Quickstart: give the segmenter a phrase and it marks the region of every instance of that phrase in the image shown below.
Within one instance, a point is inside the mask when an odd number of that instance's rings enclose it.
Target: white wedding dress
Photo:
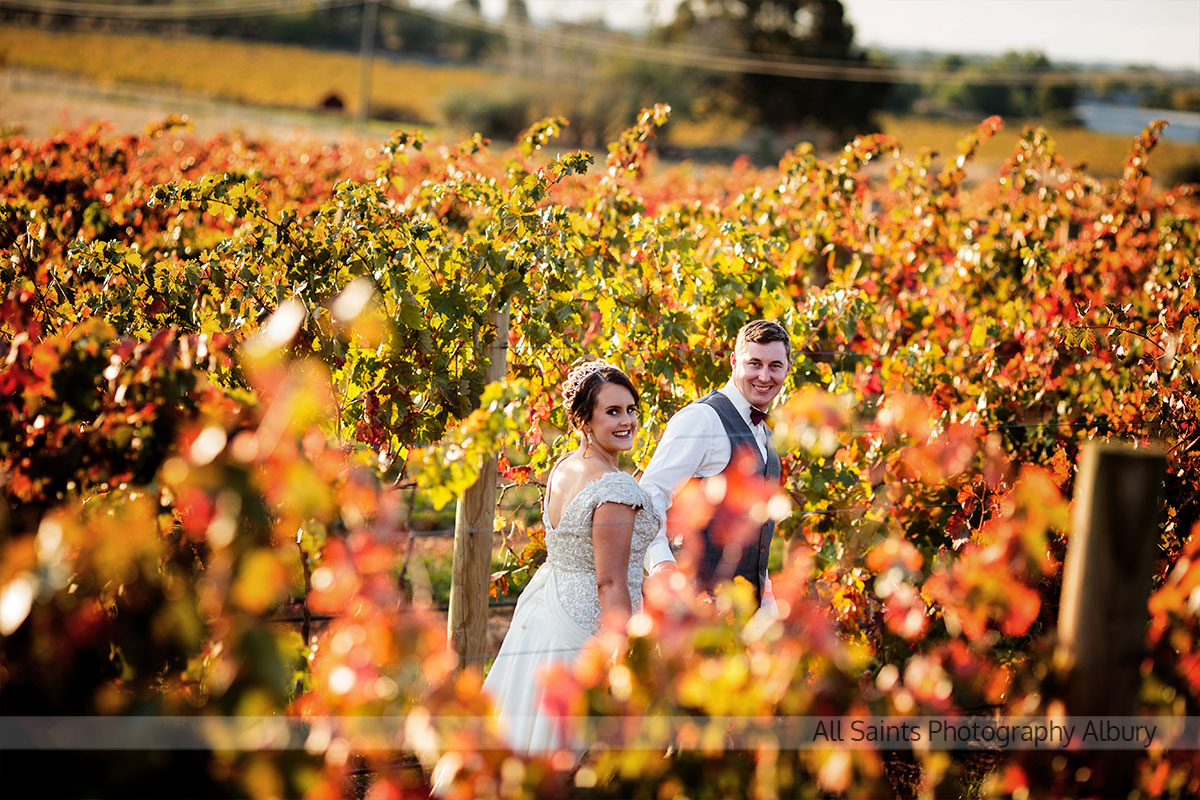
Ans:
[[[612,471],[586,485],[567,505],[555,529],[545,519],[547,558],[520,595],[510,627],[483,687],[494,700],[497,717],[510,748],[520,753],[547,753],[564,746],[557,720],[543,711],[541,674],[551,663],[573,664],[587,642],[599,629],[601,611],[596,581],[592,534],[592,514],[599,505],[612,502],[636,508],[628,571],[628,584],[633,612],[642,609],[643,555],[659,530],[659,520],[648,495],[629,474]]]

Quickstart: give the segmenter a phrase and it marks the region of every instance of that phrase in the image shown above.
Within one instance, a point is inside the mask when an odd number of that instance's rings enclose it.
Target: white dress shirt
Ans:
[[[681,410],[669,420],[651,461],[639,481],[652,500],[656,509],[664,520],[673,497],[692,477],[709,477],[724,471],[731,457],[731,444],[716,410],[707,404],[693,403]],[[765,424],[750,425],[750,404],[731,380],[718,391],[727,397],[752,431],[764,460],[768,457],[769,434]],[[648,571],[661,562],[675,562],[663,522],[657,536],[647,549],[644,562]],[[763,586],[764,606],[771,595],[769,578]]]

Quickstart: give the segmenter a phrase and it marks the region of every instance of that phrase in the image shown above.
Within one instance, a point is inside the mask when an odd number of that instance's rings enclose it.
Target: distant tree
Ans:
[[[452,26],[446,38],[447,54],[458,60],[476,61],[493,46],[498,43],[485,31],[475,28]],[[481,18],[481,0],[455,0],[451,8],[454,13],[477,19]]]
[[[666,42],[696,45],[760,58],[793,60],[814,59],[866,64],[867,56],[853,46],[854,31],[839,0],[683,0],[673,20],[659,32]],[[880,84],[747,73],[735,74],[712,72],[703,79],[705,93],[721,105],[730,107],[754,120],[778,129],[801,124],[818,124],[844,134],[872,127],[872,113],[881,106],[889,89]]]
[[[1038,79],[1038,73],[1049,71],[1053,65],[1045,55],[1039,52],[1013,52],[987,61],[967,63],[957,56],[946,57],[939,62],[939,66],[953,71],[952,75],[930,88],[935,106],[948,111],[956,110],[982,115],[998,114],[1010,118],[1038,117],[1049,121],[1071,120],[1077,97],[1075,84]],[[1031,75],[1027,80],[1019,76]]]
[[[505,12],[505,19],[512,21],[526,22],[529,18],[529,14],[526,0],[507,0]]]
[[[409,56],[417,55],[426,56],[441,56],[447,32],[448,25],[435,18],[410,10],[407,1],[402,4],[384,4],[380,7],[378,23],[380,45],[389,50]]]
[[[1130,72],[1114,75],[1102,75],[1095,79],[1090,88],[1095,97],[1106,102],[1129,104],[1152,108],[1161,108],[1193,112],[1200,111],[1200,87],[1193,85],[1182,85],[1177,81],[1172,81],[1160,71],[1134,67]]]
[[[1200,88],[1192,87],[1183,87],[1174,89],[1171,94],[1170,99],[1169,108],[1177,110],[1193,112],[1200,112]]]
[[[918,102],[923,97],[923,88],[920,81],[912,81],[891,83],[884,95],[884,101],[881,110],[899,114],[908,114],[913,112]],[[866,53],[870,64],[881,69],[898,68],[910,65],[910,63],[902,60],[891,54],[881,51],[873,50]]]

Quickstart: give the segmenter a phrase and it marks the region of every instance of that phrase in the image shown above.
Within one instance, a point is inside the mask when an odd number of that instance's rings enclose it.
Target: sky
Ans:
[[[1200,70],[1200,0],[842,0],[848,18],[855,26],[857,45],[868,47],[970,53],[999,54],[1009,50],[1038,50],[1055,62],[1132,64]],[[641,26],[652,16],[670,19],[675,0],[526,0],[533,19],[603,18],[610,27],[627,28]],[[502,15],[506,0],[481,0],[485,16]],[[418,5],[445,6],[450,0],[414,0]]]
[[[842,0],[856,31],[856,41],[861,45],[1000,54],[1007,50],[1039,50],[1056,62],[1108,62],[1200,70],[1200,0]]]

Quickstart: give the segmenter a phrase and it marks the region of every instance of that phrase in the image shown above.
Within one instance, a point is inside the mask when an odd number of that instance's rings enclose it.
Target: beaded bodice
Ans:
[[[628,584],[632,608],[635,613],[641,609],[642,601],[643,561],[646,550],[658,532],[659,521],[649,497],[632,476],[619,472],[610,472],[587,484],[564,509],[558,526],[553,529],[543,516],[546,532],[547,563],[555,572],[562,604],[571,618],[590,631],[598,631],[601,612],[596,580],[593,544],[592,518],[596,507],[608,502],[624,504],[636,508],[628,571]]]

